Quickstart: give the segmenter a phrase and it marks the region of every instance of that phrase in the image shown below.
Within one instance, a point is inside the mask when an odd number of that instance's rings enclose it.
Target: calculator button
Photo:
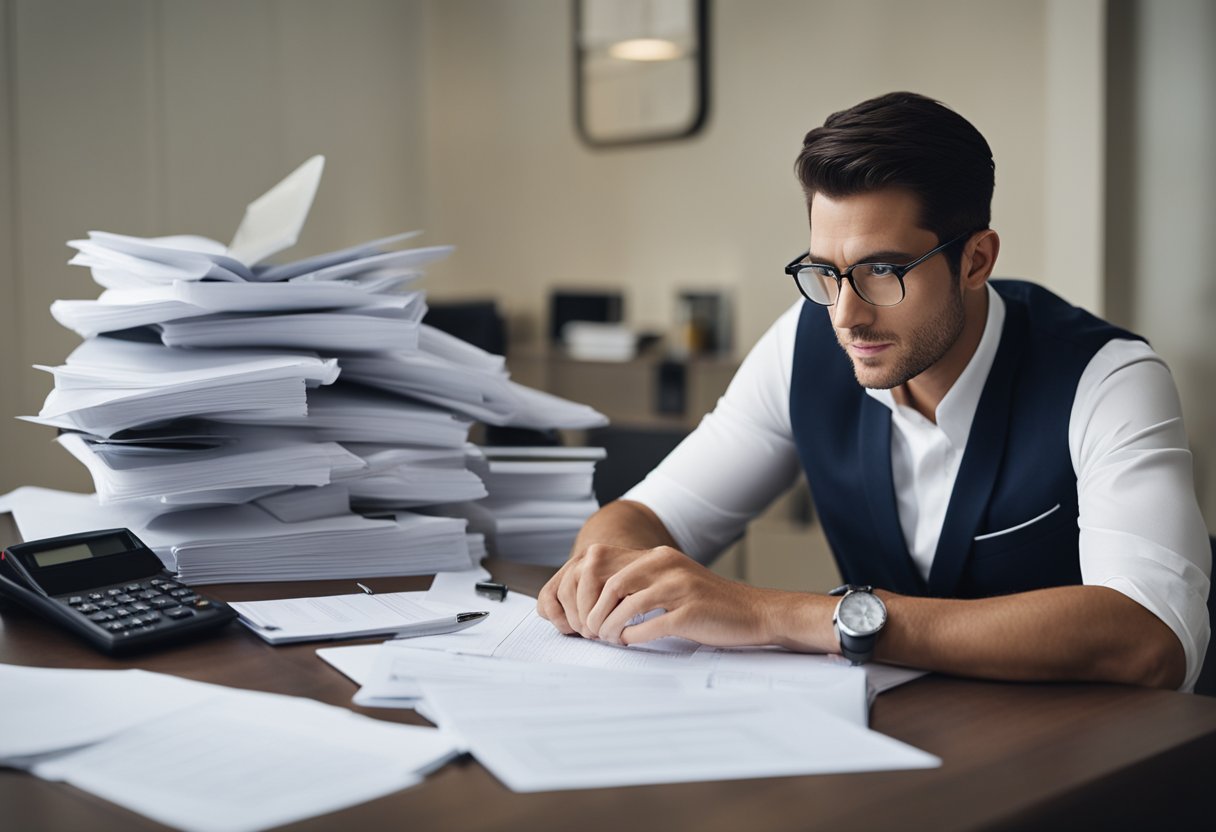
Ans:
[[[98,623],[114,620],[115,617],[110,613],[105,611],[99,611],[88,616],[89,620]]]
[[[174,619],[183,619],[191,616],[194,614],[192,610],[182,607],[175,607],[170,609],[166,609],[163,613],[167,616]]]
[[[102,594],[94,592],[88,595],[89,600],[95,601],[102,600],[104,596]]]
[[[122,594],[122,590],[117,588],[111,588],[105,591],[105,595],[113,597]]]
[[[91,613],[96,612],[101,608],[91,603],[83,603],[76,607],[77,611],[84,613]]]
[[[159,596],[147,602],[155,609],[164,609],[164,608],[177,605],[175,600],[163,596]]]
[[[154,590],[145,590],[137,593],[137,597],[146,600],[157,597],[161,594]]]
[[[75,606],[84,603],[84,598],[81,596],[72,596],[68,599],[67,604]]]
[[[114,621],[103,624],[103,628],[111,632],[120,632],[127,629],[127,623],[123,621]]]
[[[137,583],[133,583],[125,586],[124,589],[128,592],[134,592],[140,590],[142,587]]]
[[[115,600],[120,603],[127,604],[135,601],[135,598],[129,594],[123,594],[115,597]]]
[[[179,587],[171,590],[167,593],[172,597],[179,598],[183,596],[193,594],[191,590]]]
[[[154,622],[162,620],[162,616],[160,612],[152,611],[144,614],[143,618],[145,622]]]
[[[194,604],[200,597],[192,593],[191,592],[190,594],[179,596],[177,600],[180,604],[188,606]]]
[[[107,610],[117,608],[118,606],[117,602],[108,599],[98,602],[98,606],[102,608]]]
[[[129,607],[123,606],[118,606],[113,609],[114,614],[121,616],[129,615],[133,612]]]
[[[200,610],[212,609],[213,605],[210,600],[203,598],[197,598],[193,603],[193,608]]]
[[[133,610],[140,612],[145,612],[152,609],[151,606],[143,602],[137,602],[130,605]]]

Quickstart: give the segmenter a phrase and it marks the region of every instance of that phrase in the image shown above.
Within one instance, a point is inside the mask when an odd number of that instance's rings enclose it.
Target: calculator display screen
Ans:
[[[34,553],[33,558],[39,567],[48,567],[81,560],[93,557],[93,554],[87,544],[79,544],[73,546],[41,552]]]
[[[35,563],[40,567],[49,567],[129,551],[130,547],[122,536],[114,535],[83,543],[31,553]]]

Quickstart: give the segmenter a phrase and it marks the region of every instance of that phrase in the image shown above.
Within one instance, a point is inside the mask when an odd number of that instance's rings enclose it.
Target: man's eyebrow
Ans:
[[[882,250],[867,254],[853,264],[870,263],[889,263],[898,265],[913,260],[914,256],[906,252],[891,250]],[[809,252],[805,259],[812,263],[832,266],[838,270],[841,268],[829,258],[820,256]]]

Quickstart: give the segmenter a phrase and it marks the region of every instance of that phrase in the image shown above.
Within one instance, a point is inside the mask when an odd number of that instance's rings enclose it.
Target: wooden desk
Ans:
[[[944,766],[934,770],[784,778],[518,795],[508,791],[477,763],[467,758],[443,768],[418,786],[344,811],[292,825],[291,830],[470,829],[521,830],[686,830],[734,832],[738,830],[887,829],[911,830],[1026,829],[1148,829],[1185,822],[1207,829],[1216,777],[1216,699],[1115,686],[998,684],[930,676],[880,696],[872,711],[872,727],[942,757]],[[140,668],[235,686],[306,696],[348,708],[355,686],[314,656],[315,644],[271,647],[236,625],[214,638],[179,649],[112,661],[16,609],[5,607],[0,618],[0,662],[57,667]],[[68,786],[44,782],[19,772],[0,769],[0,827],[25,832],[49,830],[163,830],[163,826]],[[229,601],[350,592],[353,582],[212,586],[208,592]],[[509,564],[490,564],[496,576],[522,591],[535,592],[548,571]],[[369,584],[384,591],[423,588],[428,579],[372,579]],[[403,722],[422,722],[412,711],[353,708],[377,718]],[[0,699],[2,708],[21,705]]]

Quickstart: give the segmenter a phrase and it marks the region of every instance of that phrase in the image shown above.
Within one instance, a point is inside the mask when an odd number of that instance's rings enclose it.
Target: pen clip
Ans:
[[[356,582],[356,586],[360,588],[365,594],[370,595],[374,595],[374,592],[367,586],[360,582]]]

